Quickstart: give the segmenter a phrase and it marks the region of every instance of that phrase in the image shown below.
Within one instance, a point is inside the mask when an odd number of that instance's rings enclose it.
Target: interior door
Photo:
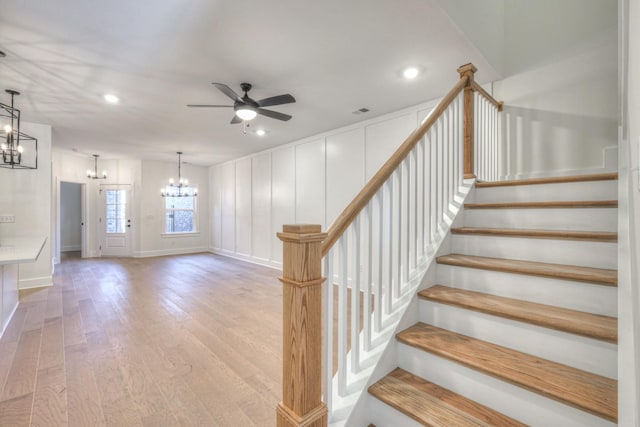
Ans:
[[[100,191],[103,209],[99,224],[101,229],[101,240],[100,245],[101,255],[112,256],[131,256],[131,224],[130,205],[131,193],[129,185],[103,185]]]

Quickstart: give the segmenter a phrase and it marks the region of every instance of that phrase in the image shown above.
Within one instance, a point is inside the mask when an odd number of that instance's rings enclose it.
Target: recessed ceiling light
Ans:
[[[255,133],[259,136],[264,136],[266,133],[267,132],[263,129],[257,129]]]
[[[110,103],[114,103],[114,104],[119,102],[119,98],[116,96],[112,94],[105,94],[104,97],[105,100]]]
[[[404,78],[409,79],[413,79],[417,77],[421,71],[416,67],[411,66],[413,67],[408,67],[403,70],[403,74]]]

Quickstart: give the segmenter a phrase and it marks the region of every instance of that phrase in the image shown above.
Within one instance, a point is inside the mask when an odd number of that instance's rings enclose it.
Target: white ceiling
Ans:
[[[499,78],[495,70],[443,12],[434,0],[232,0],[120,0],[98,1],[76,0],[0,0],[0,49],[8,55],[0,60],[0,89],[14,89],[23,93],[15,100],[26,121],[50,124],[53,128],[53,145],[110,158],[126,157],[173,161],[177,150],[185,151],[184,159],[195,164],[210,165],[414,105],[443,94],[456,82],[458,66],[471,61],[480,69],[477,78],[481,83]],[[242,125],[230,125],[232,109],[187,109],[189,103],[231,104],[229,100],[209,83],[221,81],[240,93],[239,83],[246,81],[255,85],[249,96],[258,99],[290,92],[298,102],[271,108],[294,116],[288,123],[258,116],[251,124],[251,129],[265,128],[268,135],[243,134]],[[408,82],[401,77],[402,68],[414,64],[426,70],[416,79]],[[118,105],[107,104],[102,97],[104,93],[114,93],[122,99]],[[372,112],[357,116],[351,112],[364,106]],[[10,98],[2,91],[0,100],[6,104]]]

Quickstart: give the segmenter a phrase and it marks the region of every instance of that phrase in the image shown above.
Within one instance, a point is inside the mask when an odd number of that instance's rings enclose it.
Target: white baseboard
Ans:
[[[61,252],[67,252],[76,251],[80,251],[81,249],[81,245],[77,244],[79,245],[74,245],[62,246],[61,248]]]
[[[4,326],[0,332],[0,337],[1,339],[3,335],[10,323],[19,305],[19,301],[17,301],[12,310],[11,313],[7,318],[6,322]],[[1,323],[0,326],[2,326]]]
[[[19,290],[39,288],[52,286],[53,282],[52,280],[52,276],[45,276],[41,277],[25,279],[19,279],[18,284],[18,288]]]
[[[231,258],[240,260],[267,267],[278,270],[282,270],[282,263],[269,260],[261,258],[248,256],[239,254],[234,252],[222,249],[210,247],[209,252],[219,255],[225,256]]]
[[[210,252],[209,248],[203,247],[197,247],[193,248],[175,248],[165,249],[146,251],[137,251],[133,252],[133,258],[141,258],[161,256],[177,255],[199,253],[206,252]]]

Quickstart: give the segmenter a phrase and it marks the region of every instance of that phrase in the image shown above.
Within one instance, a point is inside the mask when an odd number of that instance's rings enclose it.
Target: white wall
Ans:
[[[38,170],[13,170],[0,168],[0,180],[5,191],[0,199],[0,212],[4,214],[15,214],[15,223],[0,224],[0,236],[23,236],[46,237],[47,241],[37,261],[33,263],[20,264],[19,269],[19,285],[20,289],[42,286],[49,286],[52,282],[52,261],[51,194],[51,127],[47,125],[29,123],[22,121],[20,130],[38,139]]]
[[[640,426],[640,410],[638,403],[640,396],[640,293],[638,286],[640,279],[640,222],[638,218],[640,211],[640,126],[638,122],[640,118],[640,81],[637,77],[640,69],[640,0],[621,0],[621,41],[622,45],[621,56],[622,66],[620,95],[621,93],[622,120],[620,144],[619,243],[618,327],[619,331],[618,353],[619,403],[619,426]]]
[[[282,262],[282,246],[276,235],[284,223],[319,223],[325,230],[394,151],[418,125],[436,102],[431,102],[315,136],[247,157],[211,167],[209,171],[211,190],[212,251],[278,268]]]
[[[502,131],[508,150],[504,159],[505,176],[510,179],[529,177],[613,171],[617,169],[617,125],[618,119],[617,74],[617,40],[614,33],[609,35],[589,51],[575,54],[552,64],[541,65],[534,69],[514,75],[493,84],[494,97],[505,102]]]
[[[177,162],[163,162],[142,160],[141,165],[141,184],[136,188],[134,196],[134,206],[138,212],[136,223],[133,227],[139,232],[135,239],[137,248],[133,255],[137,257],[141,257],[201,252],[209,251],[209,197],[207,168],[182,163],[182,177],[189,180],[189,185],[198,188],[197,207],[198,213],[196,233],[170,236],[164,233],[164,213],[163,206],[164,200],[160,195],[160,190],[172,178],[177,181]]]
[[[53,198],[57,200],[60,182],[86,183],[87,187],[86,214],[87,256],[92,257],[100,256],[99,247],[100,231],[98,219],[100,215],[99,191],[101,185],[122,184],[130,184],[132,189],[131,224],[131,240],[132,256],[141,257],[207,251],[210,245],[208,186],[207,168],[187,164],[183,164],[183,177],[188,178],[199,190],[198,202],[199,216],[199,232],[187,236],[173,237],[163,236],[162,219],[163,211],[160,190],[171,177],[177,178],[177,162],[142,161],[134,159],[99,159],[98,166],[99,172],[106,170],[108,178],[104,180],[94,180],[86,178],[86,169],[93,169],[93,159],[88,154],[80,154],[65,150],[55,149],[53,155],[54,185]],[[55,236],[60,236],[59,224],[60,213],[57,211],[53,223],[58,230]],[[60,239],[56,243],[59,256]]]
[[[535,0],[504,0],[504,76],[508,77],[561,61],[565,58],[589,51],[600,44],[602,40],[611,35],[615,38],[617,21],[617,0]],[[613,53],[617,52],[614,44]]]
[[[81,207],[81,184],[75,183],[62,182],[60,187],[60,230],[61,252],[70,251],[79,251],[81,248],[81,232],[82,228]]]
[[[106,171],[109,178],[96,180],[87,178],[86,171],[94,169],[94,160],[90,155],[77,153],[67,150],[55,149],[52,154],[53,168],[53,193],[54,206],[53,225],[55,230],[54,237],[55,258],[58,262],[61,247],[60,230],[61,207],[59,203],[60,193],[60,186],[62,182],[68,182],[86,184],[86,245],[86,256],[91,257],[100,256],[99,246],[100,242],[100,224],[98,219],[101,215],[100,198],[99,193],[101,185],[128,184],[132,186],[134,199],[141,182],[140,161],[128,159],[107,159],[99,158],[98,163],[98,172]],[[139,222],[138,206],[134,203],[132,207],[132,248],[136,249],[139,241],[139,230],[136,226]]]

